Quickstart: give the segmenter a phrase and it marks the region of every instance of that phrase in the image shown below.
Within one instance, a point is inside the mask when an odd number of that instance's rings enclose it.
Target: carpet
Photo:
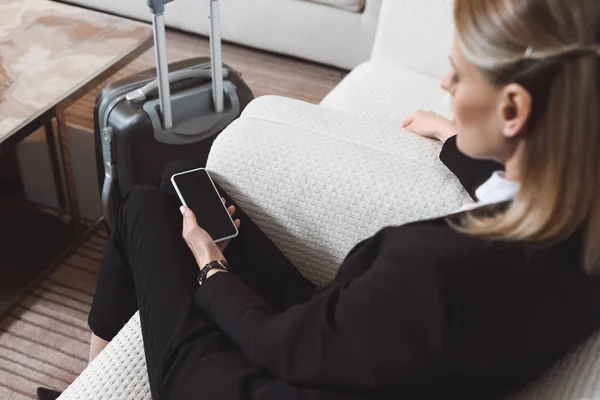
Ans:
[[[34,399],[38,385],[62,391],[81,373],[87,364],[89,348],[90,331],[86,321],[91,305],[101,259],[107,238],[105,231],[99,226],[89,238],[70,253],[62,264],[8,312],[7,316],[0,322],[0,399],[6,400]]]

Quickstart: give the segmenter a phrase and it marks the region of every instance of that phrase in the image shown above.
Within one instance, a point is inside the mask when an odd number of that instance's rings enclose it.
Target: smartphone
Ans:
[[[172,176],[171,181],[183,205],[192,210],[196,216],[198,224],[201,227],[212,237],[215,242],[219,242],[233,238],[238,235],[238,231],[215,185],[208,172],[203,168],[196,169],[176,174]]]

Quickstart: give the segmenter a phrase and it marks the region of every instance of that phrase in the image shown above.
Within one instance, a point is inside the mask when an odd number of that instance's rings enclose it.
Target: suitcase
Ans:
[[[211,58],[195,58],[167,65],[165,44],[164,3],[172,0],[147,0],[153,16],[154,43],[157,66],[107,85],[99,94],[96,100],[94,115],[96,157],[104,217],[109,229],[113,226],[116,210],[124,194],[137,183],[155,184],[163,169],[171,162],[177,160],[194,160],[200,167],[205,165],[211,145],[218,134],[236,118],[253,98],[253,94],[241,77],[240,73],[222,64],[218,0],[209,0],[211,29],[210,36]]]

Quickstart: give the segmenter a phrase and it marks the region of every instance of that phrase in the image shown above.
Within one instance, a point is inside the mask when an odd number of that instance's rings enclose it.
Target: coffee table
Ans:
[[[65,109],[153,45],[150,25],[48,0],[0,0],[0,156],[39,129],[44,128],[54,182],[59,203],[57,228],[47,229],[39,235],[37,227],[47,221],[27,212],[25,218],[10,218],[8,230],[19,247],[16,252],[34,252],[39,242],[49,242],[62,232],[72,232],[58,249],[50,252],[48,258],[60,254],[72,238],[81,239],[86,236],[90,224],[80,217],[65,117]],[[28,265],[30,260],[17,264],[8,264],[9,270],[2,271],[0,290],[0,315],[59,262],[60,258],[52,265]],[[27,230],[23,228],[24,220],[28,220]],[[23,236],[29,239],[21,245]],[[10,250],[4,247],[3,254]]]
[[[41,127],[45,128],[53,173],[59,196],[59,203],[67,209],[76,229],[80,227],[78,206],[68,140],[64,110],[100,83],[151,46],[152,42],[152,29],[146,24],[74,6],[47,0],[0,0],[0,151],[19,142]]]

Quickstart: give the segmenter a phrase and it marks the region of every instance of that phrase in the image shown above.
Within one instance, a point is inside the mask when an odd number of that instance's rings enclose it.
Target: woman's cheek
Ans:
[[[470,132],[471,128],[469,124],[468,106],[463,98],[464,93],[457,92],[455,97],[454,106],[454,121],[457,134],[457,146],[459,150],[465,154],[470,155],[473,151],[472,147],[473,145],[473,139]]]
[[[456,127],[459,132],[459,134],[463,127],[463,105],[460,97],[456,96],[453,103],[454,121]]]

